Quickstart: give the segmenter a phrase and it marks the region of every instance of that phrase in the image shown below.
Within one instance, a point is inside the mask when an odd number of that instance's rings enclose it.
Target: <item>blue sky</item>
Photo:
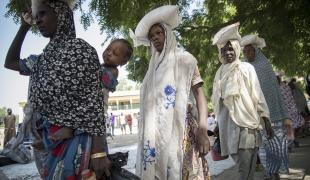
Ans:
[[[19,25],[14,23],[13,19],[4,17],[6,11],[6,7],[5,7],[9,0],[3,0],[0,4],[0,23],[2,28],[0,34],[0,81],[1,85],[0,96],[0,107],[9,107],[13,109],[13,113],[18,113],[18,102],[26,101],[28,88],[28,77],[22,76],[17,72],[9,70],[4,68],[4,63],[6,55],[10,45],[14,38],[19,28]],[[79,11],[75,12],[75,22],[77,37],[81,38],[85,40],[90,44],[96,48],[99,57],[102,63],[101,55],[106,45],[104,47],[100,46],[105,39],[105,35],[100,33],[100,27],[95,23],[85,31],[80,23],[80,14]],[[21,58],[27,57],[31,54],[39,54],[43,49],[48,42],[49,39],[43,37],[39,35],[35,35],[30,32],[28,32],[23,45],[21,53]],[[123,67],[120,72],[120,78],[127,78],[127,73]]]

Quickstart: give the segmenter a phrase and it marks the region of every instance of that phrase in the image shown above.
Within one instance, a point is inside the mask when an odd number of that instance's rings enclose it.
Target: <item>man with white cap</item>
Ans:
[[[232,169],[233,173],[231,177],[237,180],[252,180],[254,177],[258,148],[261,142],[261,138],[259,130],[264,124],[268,135],[271,139],[273,135],[269,119],[269,111],[256,74],[253,66],[248,63],[239,61],[240,51],[240,42],[241,38],[238,31],[239,23],[235,23],[221,29],[213,38],[213,44],[218,46],[219,53],[219,57],[222,64],[215,76],[213,87],[212,102],[214,106],[214,111],[218,122],[221,153],[222,156],[231,155],[236,164],[236,167]]]
[[[196,59],[189,53],[177,47],[177,41],[172,29],[178,26],[181,19],[178,12],[178,6],[166,5],[153,10],[143,17],[135,29],[135,33],[131,32],[131,36],[136,46],[140,45],[151,46],[151,58],[148,70],[144,78],[141,90],[141,121],[139,124],[139,141],[137,153],[136,173],[143,179],[148,180],[153,180],[157,179],[162,180],[169,179],[173,180],[186,179],[205,179],[205,174],[202,157],[206,154],[209,148],[209,141],[207,133],[207,105],[202,87],[203,82],[200,76]],[[189,96],[192,91],[194,98],[191,102],[196,102],[198,110],[198,128],[195,135],[188,137],[185,132],[187,128],[186,113]],[[192,147],[197,144],[197,149],[192,148],[188,151],[193,154],[187,160],[187,147]],[[184,168],[184,164],[189,161],[192,163]],[[188,138],[194,138],[193,141],[188,141]]]
[[[262,48],[266,46],[264,38],[260,38],[256,35],[247,35],[242,38],[241,43],[245,57],[245,61],[246,61],[253,65],[257,74],[259,81],[261,87],[267,103],[270,113],[270,119],[272,123],[273,130],[275,131],[275,136],[272,140],[268,140],[263,136],[264,143],[264,147],[260,147],[260,158],[262,163],[266,169],[268,176],[274,176],[275,178],[279,178],[278,172],[280,168],[281,168],[288,173],[288,164],[287,139],[285,134],[283,131],[284,123],[289,122],[287,119],[289,118],[287,109],[284,104],[278,82],[274,71],[269,61],[264,55],[259,48]]]

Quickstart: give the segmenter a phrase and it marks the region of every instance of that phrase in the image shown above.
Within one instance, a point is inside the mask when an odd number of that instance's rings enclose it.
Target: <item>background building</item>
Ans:
[[[108,110],[108,114],[109,116],[111,112],[112,113],[118,117],[123,113],[124,115],[128,115],[129,114],[132,116],[133,120],[133,126],[137,125],[137,119],[138,113],[140,110],[140,91],[138,90],[133,90],[129,91],[115,91],[114,93],[110,93],[109,99],[108,104],[109,102]],[[18,115],[19,113],[18,123],[22,123],[24,115],[23,110],[24,105],[25,107],[26,102],[20,102],[19,105],[19,110]],[[119,124],[118,120],[117,122],[117,126]]]
[[[108,114],[112,113],[117,116],[119,116],[122,114],[126,115],[130,114],[132,116],[133,120],[133,126],[137,125],[137,119],[138,113],[140,110],[140,91],[138,90],[133,90],[131,91],[115,91],[114,93],[110,93],[109,100]]]

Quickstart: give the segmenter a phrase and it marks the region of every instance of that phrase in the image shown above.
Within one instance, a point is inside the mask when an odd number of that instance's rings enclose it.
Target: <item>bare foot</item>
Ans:
[[[33,147],[38,150],[43,150],[44,149],[44,145],[42,140],[36,140],[38,141],[34,141],[32,144],[32,148]]]
[[[56,141],[68,139],[72,137],[73,137],[73,129],[68,128],[66,127],[62,127],[62,128],[55,132],[53,135],[49,136],[49,139],[53,141]]]

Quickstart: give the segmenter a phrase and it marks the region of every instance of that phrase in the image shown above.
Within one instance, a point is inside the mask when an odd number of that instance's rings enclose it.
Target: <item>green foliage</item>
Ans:
[[[125,79],[121,79],[120,78],[119,83],[116,88],[117,91],[129,91],[134,89],[134,87],[126,82],[129,82]]]
[[[8,10],[5,15],[5,17],[12,17],[15,23],[21,22],[20,21],[20,19],[22,12],[23,12],[28,9],[27,8],[31,7],[31,0],[11,0],[6,6]]]
[[[138,47],[140,48],[135,48],[133,57],[129,62],[126,67],[126,71],[127,69],[129,71],[128,78],[134,81],[138,82],[142,82],[148,68],[149,60],[150,56],[150,52],[147,47]]]
[[[129,39],[128,34],[129,29],[134,29],[141,18],[149,11],[157,7],[168,4],[178,4],[183,18],[183,22],[176,30],[179,43],[197,58],[199,67],[202,77],[205,77],[205,91],[210,97],[214,75],[220,64],[218,60],[218,51],[216,47],[211,45],[213,35],[221,28],[229,24],[239,21],[241,25],[240,31],[242,35],[253,34],[258,34],[265,39],[267,46],[262,50],[276,68],[283,71],[290,76],[303,76],[310,71],[310,1],[304,0],[216,0],[207,0],[199,7],[189,14],[189,10],[198,0],[117,0],[79,0],[78,7],[82,13],[81,21],[86,29],[96,19],[99,23],[102,32],[107,33],[108,37],[123,35]],[[148,67],[148,61],[150,58],[149,50],[145,47],[139,47],[134,50],[135,55],[126,67],[129,72],[129,78],[141,83]],[[6,15],[12,17],[16,21],[22,6],[16,2],[23,2],[16,0],[8,4],[8,11]],[[82,8],[82,5],[88,5],[88,8]]]
[[[247,1],[235,1],[237,9],[237,16],[241,17],[245,17],[241,22],[243,34],[248,33],[255,32],[265,38],[267,46],[264,50],[264,52],[270,60],[278,69],[282,69],[287,75],[294,76],[294,75],[303,76],[310,71],[310,42],[309,44],[310,36],[310,1],[296,0],[297,1],[287,0],[275,0],[271,1],[267,0],[251,0]]]
[[[3,123],[3,120],[4,118],[7,114],[7,108],[5,107],[0,107],[0,125],[4,124]]]

